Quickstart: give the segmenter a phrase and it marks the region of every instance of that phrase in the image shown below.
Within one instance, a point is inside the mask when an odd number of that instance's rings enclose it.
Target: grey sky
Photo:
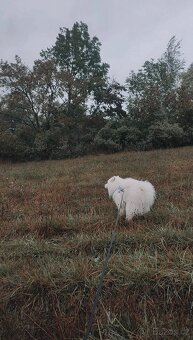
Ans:
[[[141,67],[145,60],[152,58],[158,58],[164,51],[170,38],[175,34],[178,40],[182,40],[182,50],[186,62],[186,66],[193,62],[193,0],[1,0],[0,13],[0,59],[12,61],[17,53],[27,65],[32,65],[33,61],[39,57],[39,52],[43,49],[49,47],[54,43],[60,27],[67,27],[71,28],[75,21],[82,21],[88,24],[90,36],[96,35],[102,44],[101,51],[102,61],[110,63],[110,75],[119,81],[123,82],[132,69],[136,70]]]

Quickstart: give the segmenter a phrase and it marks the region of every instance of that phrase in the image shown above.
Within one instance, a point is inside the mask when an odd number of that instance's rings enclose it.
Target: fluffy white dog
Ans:
[[[109,179],[105,185],[105,187],[108,191],[109,197],[111,197],[114,201],[120,211],[120,216],[126,215],[126,218],[129,222],[135,215],[142,215],[150,211],[155,199],[156,194],[153,186],[150,182],[146,181],[141,181],[130,178],[126,178],[124,179],[118,176],[114,176]]]

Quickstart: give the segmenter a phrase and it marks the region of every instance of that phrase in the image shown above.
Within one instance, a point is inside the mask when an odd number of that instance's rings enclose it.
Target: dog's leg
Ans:
[[[117,208],[119,212],[120,217],[123,216],[125,216],[126,212],[125,208],[126,206],[125,202],[122,202],[121,207],[120,206],[121,201],[118,203],[116,203],[117,207]]]
[[[131,205],[126,205],[126,220],[128,221],[132,220],[133,217],[137,214],[136,212],[136,208],[130,204]]]
[[[119,212],[120,216],[125,216],[126,212],[126,206],[125,202],[122,202],[122,204]]]

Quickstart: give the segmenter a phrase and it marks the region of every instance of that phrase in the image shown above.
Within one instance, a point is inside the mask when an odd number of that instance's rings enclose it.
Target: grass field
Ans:
[[[193,339],[193,168],[193,147],[186,148],[144,152],[136,152],[107,155],[91,156],[73,160],[39,162],[15,164],[0,162],[0,192],[1,246],[0,250],[1,260],[0,270],[1,278],[1,339],[54,339],[81,339],[85,332],[86,325],[93,301],[105,251],[110,239],[111,231],[116,219],[116,207],[108,197],[104,185],[107,179],[113,175],[149,180],[156,187],[157,199],[152,211],[143,217],[135,219],[129,224],[121,220],[117,229],[117,236],[113,254],[109,264],[109,271],[105,278],[100,302],[93,328],[92,339]]]

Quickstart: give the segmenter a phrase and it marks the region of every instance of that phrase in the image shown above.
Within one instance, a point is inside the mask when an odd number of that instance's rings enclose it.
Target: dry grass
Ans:
[[[193,147],[181,148],[181,149],[146,152],[123,153],[105,156],[93,156],[72,160],[37,162],[22,164],[1,163],[0,199],[1,239],[0,253],[1,257],[0,273],[1,277],[1,339],[80,339],[84,334],[104,256],[104,250],[108,244],[112,228],[116,215],[116,208],[108,198],[104,186],[105,181],[114,174],[149,180],[155,185],[158,193],[156,203],[152,211],[144,217],[134,220],[130,224],[120,221],[113,255],[109,264],[109,270],[105,279],[102,295],[93,329],[92,339],[188,339],[193,338],[192,314],[193,302],[193,181]]]

